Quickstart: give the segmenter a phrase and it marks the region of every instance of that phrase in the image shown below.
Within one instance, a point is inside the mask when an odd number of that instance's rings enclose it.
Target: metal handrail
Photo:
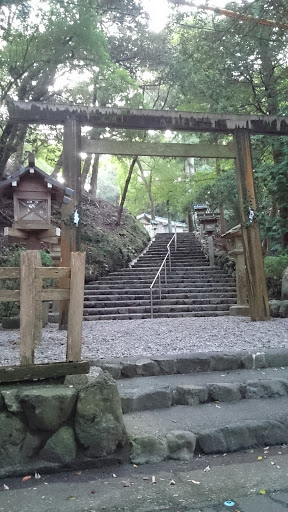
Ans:
[[[150,296],[151,314],[151,318],[153,318],[153,289],[158,277],[159,285],[159,297],[161,301],[161,272],[164,266],[164,272],[165,284],[167,284],[167,260],[169,257],[169,269],[171,273],[171,255],[170,246],[173,240],[174,240],[175,244],[175,252],[177,249],[177,234],[175,231],[175,233],[167,245],[167,253],[163,260],[155,277],[150,286]]]

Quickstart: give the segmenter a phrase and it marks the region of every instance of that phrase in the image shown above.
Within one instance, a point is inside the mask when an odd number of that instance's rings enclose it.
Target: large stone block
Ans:
[[[75,430],[77,438],[82,445],[87,455],[93,457],[99,457],[114,453],[118,447],[122,446],[128,442],[126,430],[123,420],[120,397],[118,391],[116,383],[108,373],[101,371],[93,382],[89,383],[85,388],[80,391],[77,404],[75,422]]]
[[[194,433],[185,431],[172,431],[167,436],[167,441],[169,453],[169,458],[174,460],[178,460],[187,461],[192,458],[195,450],[196,443],[197,437]]]
[[[226,402],[233,401],[237,401],[242,399],[242,397],[239,384],[228,383],[226,384],[209,384],[208,386],[210,398],[215,401]]]
[[[0,415],[0,468],[5,468],[14,464],[19,464],[22,458],[21,453],[21,449],[26,433],[26,427],[24,423],[18,418],[10,413],[2,412]]]
[[[282,281],[281,296],[282,300],[288,300],[288,266],[284,271],[282,277]]]
[[[76,443],[73,430],[70,426],[64,426],[59,429],[56,433],[49,438],[44,447],[40,453],[40,457],[50,462],[54,462],[62,464],[68,463],[75,459],[76,455]]]
[[[274,379],[269,381],[248,381],[246,385],[245,398],[250,399],[277,398],[283,396],[287,396],[288,388],[288,381],[278,379]]]
[[[2,390],[2,396],[8,411],[14,413],[18,413],[22,411],[21,405],[19,401],[19,388],[11,388],[13,389],[8,389]]]
[[[124,414],[135,411],[141,411],[153,409],[166,408],[172,406],[172,393],[170,387],[168,386],[161,387],[151,386],[152,387],[143,391],[139,388],[125,391],[121,393],[121,398],[122,410]]]
[[[207,388],[202,386],[188,385],[180,385],[175,388],[173,395],[173,405],[183,405],[194,406],[200,403],[205,403],[208,398],[208,392]]]
[[[148,436],[136,437],[132,440],[132,449],[130,457],[131,461],[136,464],[156,463],[160,462],[164,460],[168,457],[168,447],[166,439],[160,439],[156,437]]]
[[[211,362],[209,357],[205,354],[198,353],[195,355],[190,355],[181,357],[181,355],[177,360],[177,372],[181,374],[185,374],[201,372],[206,372],[210,371],[211,367]]]
[[[279,309],[279,317],[283,318],[287,318],[288,316],[288,300],[285,300],[281,301]]]
[[[161,374],[160,368],[159,367],[156,362],[150,359],[146,358],[141,358],[136,360],[136,374],[139,376],[145,376],[143,377],[150,376],[157,376]]]
[[[274,421],[265,421],[261,422],[251,421],[247,421],[241,425],[232,425],[209,431],[199,434],[198,439],[199,445],[205,454],[218,453],[224,453],[236,451],[253,447],[269,445],[276,445],[288,442],[288,433],[287,424]]]
[[[38,453],[41,446],[43,442],[44,436],[43,438],[43,433],[36,432],[30,433],[32,432],[27,432],[22,448],[21,452],[24,457],[28,457],[29,458],[34,457]]]
[[[66,422],[72,413],[76,403],[77,393],[75,389],[73,388],[62,386],[53,385],[49,386],[38,386],[24,389],[20,394],[20,402],[28,423],[31,428],[46,431],[55,431]]]
[[[237,354],[231,354],[227,353],[215,354],[215,352],[212,356],[211,361],[211,370],[214,371],[220,371],[235,370],[240,368],[243,367],[241,356]]]

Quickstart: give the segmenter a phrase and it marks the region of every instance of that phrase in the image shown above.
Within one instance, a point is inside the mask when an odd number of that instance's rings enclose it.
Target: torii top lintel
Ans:
[[[17,101],[9,99],[7,103],[10,119],[21,123],[63,124],[68,120],[73,118],[82,125],[127,129],[160,130],[220,133],[233,133],[236,129],[243,128],[247,129],[250,134],[288,135],[288,117],[283,116],[259,115],[240,115],[229,113],[223,114],[198,113],[181,111],[159,110],[129,109],[109,107],[91,107],[83,105],[73,105]]]

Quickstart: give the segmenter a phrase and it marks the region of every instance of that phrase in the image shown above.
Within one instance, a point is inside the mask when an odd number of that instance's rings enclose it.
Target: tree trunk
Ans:
[[[63,165],[63,150],[60,154],[58,159],[56,163],[52,173],[51,176],[56,179],[57,179],[57,176],[61,169]]]
[[[23,157],[24,143],[27,131],[27,125],[25,125],[21,124],[20,126],[19,124],[19,128],[17,136],[17,143],[16,141],[17,148],[14,161],[13,168],[13,173],[19,171],[23,163]]]
[[[189,211],[187,212],[188,228],[189,233],[192,233],[194,230],[194,226],[192,213],[193,212]]]
[[[133,171],[134,168],[138,158],[138,156],[135,156],[132,161],[129,170],[124,187],[119,207],[118,212],[116,223],[116,226],[119,226],[121,222],[121,219],[128,189],[131,179]]]
[[[18,124],[8,121],[2,133],[0,140],[0,176],[3,176],[4,171],[9,158],[13,154],[14,150],[14,143],[16,136],[18,128]]]
[[[92,174],[90,184],[90,194],[94,197],[96,197],[97,191],[98,176],[99,164],[100,155],[99,154],[95,154],[94,157],[94,161],[92,167]]]
[[[92,154],[88,154],[85,159],[84,162],[82,171],[81,176],[81,190],[83,191],[84,189],[88,174],[90,169],[92,158]]]
[[[171,216],[169,200],[166,201],[167,211],[168,228],[169,233],[172,233],[173,229],[172,231],[172,220]]]
[[[151,218],[153,220],[155,220],[155,206],[154,199],[152,193],[152,172],[151,170],[149,181],[146,179],[141,162],[140,162],[138,158],[137,163],[137,164],[139,168],[142,180],[145,186],[148,196],[150,204],[150,208]]]

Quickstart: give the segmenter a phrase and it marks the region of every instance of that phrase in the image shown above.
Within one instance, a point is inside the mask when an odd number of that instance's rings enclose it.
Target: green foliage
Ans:
[[[265,275],[268,277],[282,279],[282,276],[284,271],[288,266],[288,254],[284,255],[276,256],[268,256],[264,258],[265,271]]]
[[[268,290],[269,298],[277,299],[281,299],[281,290],[282,276],[284,271],[288,266],[288,254],[283,255],[275,256],[268,256],[264,258],[264,266],[267,284]]]

